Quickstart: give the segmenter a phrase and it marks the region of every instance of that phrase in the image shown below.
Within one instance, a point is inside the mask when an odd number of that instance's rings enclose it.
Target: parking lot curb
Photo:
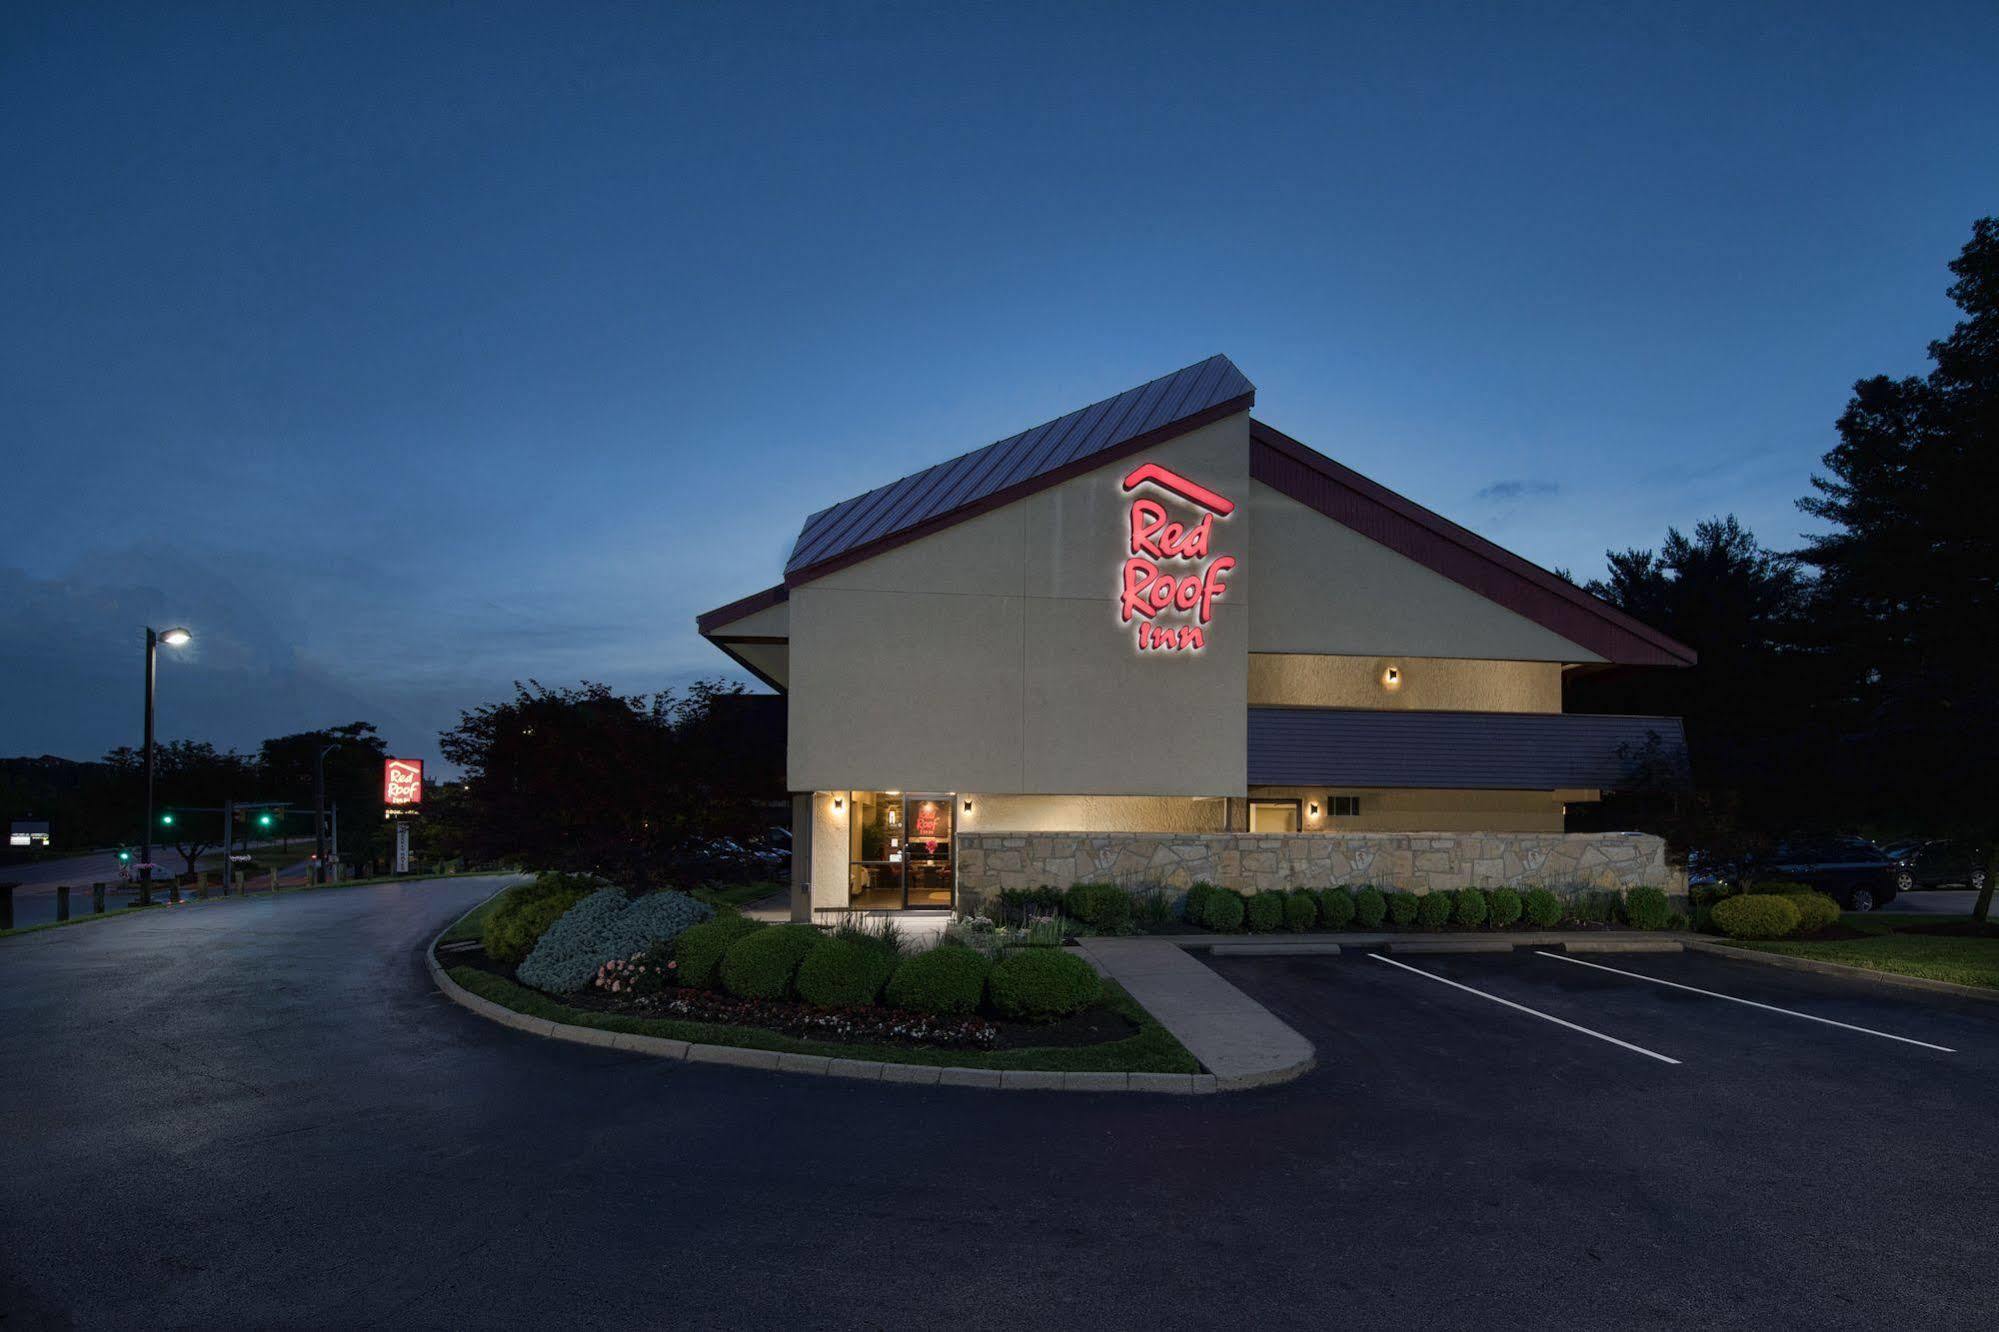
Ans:
[[[1004,1070],[857,1060],[772,1051],[750,1047],[718,1046],[556,1022],[523,1014],[470,992],[453,980],[436,959],[436,948],[455,921],[425,946],[424,959],[430,980],[447,999],[479,1017],[535,1036],[685,1062],[708,1063],[779,1073],[932,1086],[970,1087],[995,1091],[1074,1091],[1197,1094],[1262,1085],[1297,1076],[1312,1064],[1254,1081],[1218,1081],[1214,1074],[1064,1072],[1048,1070]]]
[[[1563,951],[1572,954],[1663,954],[1684,952],[1686,945],[1679,940],[1619,939],[1615,940],[1570,940],[1562,945]]]
[[[1397,941],[1386,944],[1386,952],[1397,955],[1488,954],[1510,954],[1516,945],[1508,941],[1467,938],[1460,940],[1441,939],[1437,940]]]
[[[1279,942],[1264,943],[1216,943],[1210,949],[1211,954],[1217,956],[1338,956],[1341,952],[1341,945],[1334,943],[1309,943],[1291,944]]]
[[[1705,940],[1690,940],[1685,945],[1688,950],[1738,960],[1746,960],[1787,969],[1846,979],[1866,980],[1901,988],[1990,1002],[1999,1002],[1999,987],[1971,986],[1892,972],[1776,953]]]

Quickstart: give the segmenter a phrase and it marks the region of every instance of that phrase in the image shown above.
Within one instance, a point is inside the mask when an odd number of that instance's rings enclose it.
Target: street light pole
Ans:
[[[141,852],[139,905],[151,906],[152,839],[155,774],[155,695],[157,646],[163,641],[170,646],[180,646],[189,641],[191,634],[184,628],[172,628],[161,634],[148,625],[145,631],[144,749],[145,789],[145,812]]]
[[[339,748],[339,743],[328,743],[318,750],[315,757],[314,772],[315,854],[313,877],[316,884],[325,883],[327,849],[325,811],[324,760],[327,753]]]

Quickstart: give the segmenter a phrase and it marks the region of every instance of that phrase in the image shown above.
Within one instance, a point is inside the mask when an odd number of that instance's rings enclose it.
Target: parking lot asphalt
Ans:
[[[495,885],[459,879],[299,894],[0,940],[0,1312],[7,1327],[340,1326],[1276,1326],[1989,1326],[1996,1288],[1988,1252],[1999,1006],[1909,998],[1708,958],[1640,958],[1628,966],[1951,1047],[1950,1055],[1538,958],[1415,958],[1409,964],[1681,1060],[1673,1065],[1363,956],[1221,960],[1218,970],[1313,1039],[1321,1064],[1298,1083],[1214,1097],[1004,1092],[860,1083],[691,1064],[537,1038],[478,1018],[431,991],[420,958],[431,935]]]

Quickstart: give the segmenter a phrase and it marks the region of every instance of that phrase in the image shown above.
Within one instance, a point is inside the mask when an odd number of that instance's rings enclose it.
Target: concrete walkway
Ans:
[[[1314,1067],[1314,1048],[1308,1040],[1168,938],[1094,937],[1080,940],[1078,945],[1103,974],[1118,982],[1215,1075],[1218,1088],[1244,1088],[1289,1081]]]

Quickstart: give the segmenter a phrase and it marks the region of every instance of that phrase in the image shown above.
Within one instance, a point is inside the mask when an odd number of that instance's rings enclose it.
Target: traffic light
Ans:
[[[267,829],[274,826],[276,820],[271,811],[266,810],[259,813],[257,820],[259,826]]]
[[[129,863],[133,857],[133,853],[128,849],[121,849],[117,854],[121,863]]]
[[[176,821],[176,815],[171,811],[165,811],[160,816],[160,822],[162,826],[171,827],[175,825]]]

